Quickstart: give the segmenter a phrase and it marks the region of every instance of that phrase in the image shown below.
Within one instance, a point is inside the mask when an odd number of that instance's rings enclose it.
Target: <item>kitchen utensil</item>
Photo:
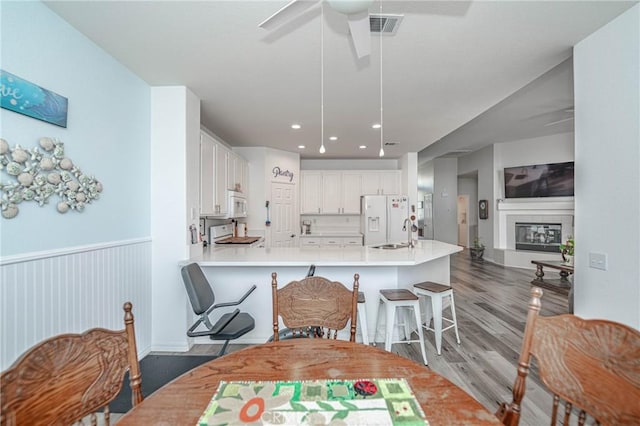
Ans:
[[[269,205],[270,203],[267,199],[266,203],[265,208],[266,206],[266,215],[267,215],[265,224],[267,227],[271,225],[271,222],[269,218]]]

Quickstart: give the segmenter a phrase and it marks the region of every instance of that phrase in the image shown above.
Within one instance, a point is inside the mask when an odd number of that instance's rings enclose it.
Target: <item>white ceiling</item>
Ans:
[[[396,158],[407,152],[416,152],[442,139],[433,149],[436,156],[461,147],[469,149],[495,141],[521,139],[555,132],[571,130],[571,121],[544,127],[572,105],[571,77],[563,68],[536,79],[571,56],[572,46],[637,2],[593,1],[383,1],[383,12],[405,14],[396,36],[372,37],[372,56],[355,60],[345,16],[331,9],[326,2],[313,1],[295,18],[271,32],[257,27],[259,23],[288,2],[284,1],[91,1],[47,1],[46,5],[152,86],[186,85],[201,99],[202,124],[233,146],[267,146],[300,153],[302,158],[377,158],[381,132],[370,127],[380,120],[380,42],[382,46],[382,68],[384,141],[399,144],[385,147],[386,158]],[[321,54],[324,62],[324,130],[326,154],[318,154],[321,137]],[[468,124],[472,129],[450,134],[453,148],[444,146],[445,137],[503,100],[506,102]],[[529,83],[529,90],[504,100]],[[375,1],[370,11],[379,13],[380,3]],[[293,122],[302,124],[300,131],[289,128]],[[323,50],[321,46],[321,21],[324,25]],[[328,140],[332,134],[340,137],[336,143]],[[362,144],[369,146],[365,151],[357,148]],[[541,81],[556,78],[552,84]]]

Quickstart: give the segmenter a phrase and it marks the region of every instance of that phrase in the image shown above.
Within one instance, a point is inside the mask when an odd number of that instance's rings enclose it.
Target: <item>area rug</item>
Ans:
[[[151,395],[155,391],[175,378],[192,369],[217,357],[214,356],[174,355],[148,355],[140,361],[140,365],[142,380],[142,393],[145,398]],[[131,399],[131,390],[129,384],[129,372],[125,376],[122,388],[116,399],[109,404],[111,413],[125,413],[132,408]]]

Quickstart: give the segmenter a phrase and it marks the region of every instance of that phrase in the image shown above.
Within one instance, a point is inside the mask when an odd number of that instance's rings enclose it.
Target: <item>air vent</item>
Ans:
[[[395,146],[399,145],[399,143],[395,142],[385,142],[384,145],[387,146]]]
[[[400,23],[405,15],[387,14],[370,14],[370,27],[371,33],[376,33],[388,35],[395,35]]]

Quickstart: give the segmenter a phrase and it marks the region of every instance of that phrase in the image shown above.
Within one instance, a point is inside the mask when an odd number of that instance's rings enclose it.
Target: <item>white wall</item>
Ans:
[[[434,172],[433,216],[434,232],[434,239],[452,244],[457,244],[457,170],[457,158],[438,158],[433,160]]]
[[[575,223],[576,243],[575,268],[575,311],[579,316],[604,318],[621,322],[640,329],[640,90],[640,6],[636,5],[576,45],[574,49],[575,126],[576,140],[576,187],[575,204],[577,213]],[[605,253],[609,259],[607,271],[588,268],[589,253]]]
[[[150,179],[149,86],[39,2],[0,2],[1,68],[68,98],[68,128],[63,128],[0,108],[0,136],[11,144],[31,148],[36,146],[41,136],[57,137],[65,144],[65,154],[87,174],[93,175],[103,183],[104,189],[100,199],[86,207],[82,213],[71,211],[63,215],[56,212],[57,195],[52,196],[49,204],[39,208],[33,201],[19,204],[20,212],[15,219],[0,219],[0,370],[4,370],[24,351],[38,342],[57,334],[83,331],[91,327],[123,328],[122,304],[127,300],[133,303],[139,354],[149,352],[151,342],[151,308]]]
[[[494,223],[497,222],[495,207],[494,188],[494,181],[496,175],[494,171],[494,146],[489,146],[473,153],[463,156],[458,159],[458,175],[477,174],[477,191],[476,189],[477,200],[483,199],[488,201],[489,210],[488,219],[477,220],[477,235],[485,246],[485,252],[484,257],[489,260],[493,260],[494,236]],[[475,217],[477,218],[477,210],[476,211]],[[477,208],[477,202],[474,207]]]
[[[189,258],[194,247],[190,242],[189,225],[198,226],[199,202],[199,158],[200,106],[198,98],[184,86],[172,87],[154,87],[151,91],[151,137],[153,148],[151,158],[151,207],[151,230],[153,242],[152,263],[152,297],[153,317],[152,350],[181,351],[189,349],[186,331],[190,325],[191,315],[180,273],[179,263]]]
[[[300,161],[300,168],[303,170],[399,170],[399,164],[397,159],[304,159]]]
[[[417,201],[422,200],[418,198],[418,179],[417,152],[409,152],[401,157],[399,163],[401,171],[401,175],[400,190],[401,194],[406,194],[409,198],[411,204],[417,208]]]
[[[18,204],[20,212],[15,219],[0,219],[1,235],[0,256],[5,256],[149,236],[149,86],[64,21],[40,2],[2,2],[1,28],[2,69],[68,98],[68,126],[64,128],[0,108],[1,136],[12,146],[17,144],[30,149],[37,146],[41,137],[56,137],[65,144],[65,154],[86,174],[95,176],[105,187],[99,199],[87,205],[82,213],[70,211],[63,215],[56,211],[57,195],[51,196],[49,203],[40,208],[36,202],[26,201]],[[10,181],[7,175],[1,171],[0,182]]]

